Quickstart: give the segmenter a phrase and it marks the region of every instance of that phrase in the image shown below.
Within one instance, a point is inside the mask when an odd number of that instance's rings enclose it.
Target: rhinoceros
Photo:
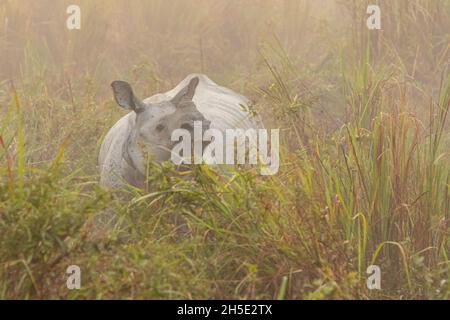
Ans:
[[[111,84],[115,99],[118,105],[131,111],[120,119],[107,133],[101,146],[99,156],[100,180],[101,185],[114,188],[119,188],[127,184],[142,188],[145,182],[146,164],[144,153],[151,155],[153,161],[162,162],[171,159],[171,149],[174,143],[171,139],[171,132],[178,128],[192,130],[194,121],[202,121],[203,131],[212,128],[224,132],[228,129],[238,129],[262,128],[261,120],[249,111],[249,99],[228,88],[220,86],[203,74],[190,74],[173,89],[163,93],[156,94],[148,98],[141,100],[134,94],[130,84],[124,81],[115,81]]]

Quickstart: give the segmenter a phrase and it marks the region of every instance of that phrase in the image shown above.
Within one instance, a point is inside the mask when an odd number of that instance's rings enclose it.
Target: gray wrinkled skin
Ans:
[[[223,132],[228,128],[240,128],[244,129],[261,127],[260,122],[248,113],[248,99],[227,88],[221,87],[204,75],[200,74],[190,74],[173,89],[164,93],[157,94],[142,101],[135,96],[129,84],[122,81],[114,81],[112,85],[116,101],[120,106],[133,111],[122,117],[109,131],[102,144],[99,156],[100,182],[104,187],[119,188],[129,184],[144,189],[146,156],[150,156],[154,161],[160,162],[170,160],[170,151],[175,143],[170,140],[172,131],[178,128],[192,129],[194,121],[202,121],[204,130],[215,127]]]

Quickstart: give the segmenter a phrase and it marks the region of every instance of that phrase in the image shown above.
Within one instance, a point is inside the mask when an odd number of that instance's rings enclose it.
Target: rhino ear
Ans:
[[[175,106],[179,106],[180,102],[187,101],[192,101],[197,86],[199,82],[199,77],[195,77],[190,80],[189,84],[179,91],[171,101]]]
[[[144,109],[145,105],[142,101],[135,96],[131,87],[129,83],[124,81],[115,81],[111,83],[112,90],[113,88],[114,97],[118,105],[122,107],[127,109],[132,110],[138,113]]]

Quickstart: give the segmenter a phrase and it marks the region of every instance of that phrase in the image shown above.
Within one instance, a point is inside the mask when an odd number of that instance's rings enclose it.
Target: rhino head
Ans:
[[[194,121],[202,121],[202,131],[209,129],[210,123],[197,108],[193,99],[199,80],[197,76],[190,80],[189,84],[182,89],[170,100],[154,103],[145,102],[136,97],[129,83],[122,81],[115,81],[111,84],[114,94],[115,99],[119,106],[135,112],[135,121],[132,127],[127,140],[123,147],[122,154],[127,163],[145,177],[147,161],[150,159],[157,162],[165,161],[171,159],[171,151],[173,147],[177,142],[171,139],[172,132],[176,129],[184,129],[190,131],[192,139],[194,139],[193,131],[194,125]]]

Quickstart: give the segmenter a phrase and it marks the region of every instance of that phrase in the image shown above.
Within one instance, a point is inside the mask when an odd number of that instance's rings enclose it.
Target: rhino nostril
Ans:
[[[185,123],[181,125],[181,129],[186,129],[184,130],[192,131],[193,129],[193,128],[192,124],[188,123]]]
[[[211,122],[208,120],[202,119],[204,120],[195,120],[195,124],[196,123],[200,122],[202,130],[205,130],[209,128]],[[192,122],[186,122],[181,125],[180,128],[183,129],[190,131],[193,131],[194,129],[194,125]],[[196,126],[198,126],[198,124],[195,125]]]

